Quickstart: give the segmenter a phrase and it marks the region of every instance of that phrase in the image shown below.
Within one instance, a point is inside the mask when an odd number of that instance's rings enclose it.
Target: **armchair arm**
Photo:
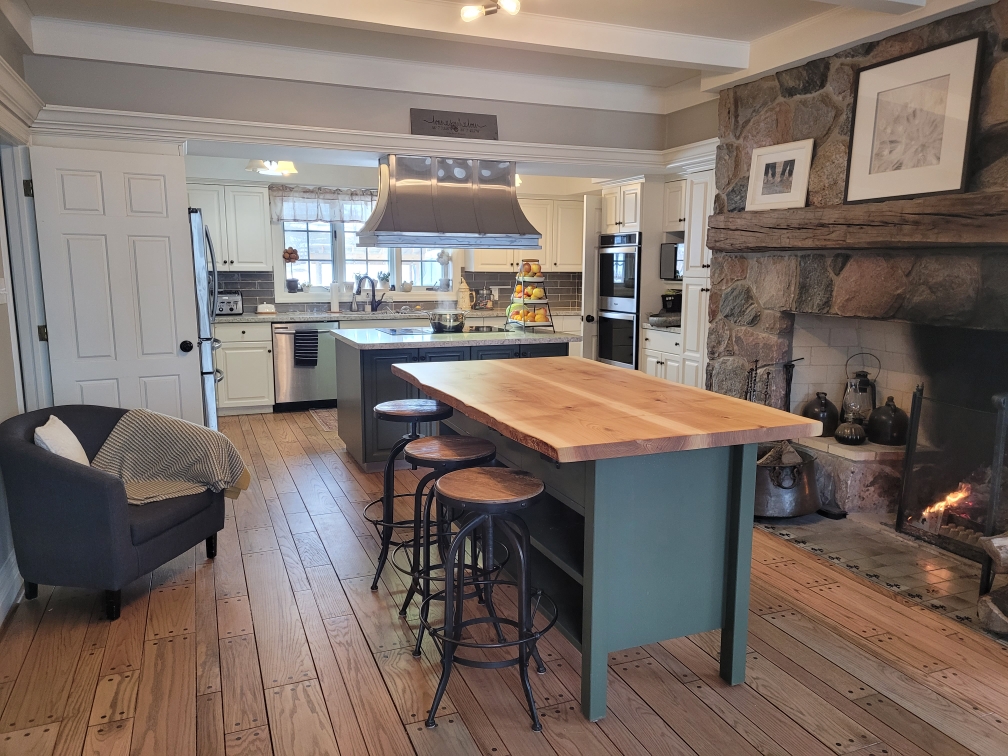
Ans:
[[[131,539],[125,487],[119,477],[76,463],[21,440],[0,438],[0,466],[6,491],[14,545],[20,571],[26,580],[37,583],[117,590],[138,576],[138,558]]]

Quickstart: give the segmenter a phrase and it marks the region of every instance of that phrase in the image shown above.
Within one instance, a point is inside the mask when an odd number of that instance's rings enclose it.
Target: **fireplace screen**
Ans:
[[[1005,450],[1005,425],[1008,415],[1005,411],[1005,396],[996,396],[990,412],[968,408],[923,397],[920,387],[914,395],[902,488],[896,526],[899,530],[986,565],[986,554],[978,544],[980,537],[1008,530],[1008,507],[998,505],[1006,499]]]

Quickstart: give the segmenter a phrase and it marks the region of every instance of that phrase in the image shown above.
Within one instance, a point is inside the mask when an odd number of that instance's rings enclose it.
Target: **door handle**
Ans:
[[[211,351],[217,351],[222,345],[221,340],[215,337],[211,341]]]
[[[215,384],[219,384],[224,378],[223,372],[219,369],[215,369],[214,372]]]
[[[184,340],[180,343],[179,347],[182,352],[187,353],[191,352],[193,350],[194,346],[192,342],[188,340]]]
[[[595,321],[595,317],[594,316],[589,314],[590,315],[586,315],[584,319],[586,323],[591,323]]]

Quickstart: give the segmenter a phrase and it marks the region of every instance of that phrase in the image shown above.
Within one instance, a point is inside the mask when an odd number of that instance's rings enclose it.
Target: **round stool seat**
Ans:
[[[479,467],[451,472],[438,479],[435,487],[439,499],[450,506],[471,511],[490,513],[514,511],[529,506],[545,491],[542,481],[523,471],[497,467]]]
[[[435,468],[447,466],[481,464],[490,462],[496,457],[496,447],[492,442],[478,437],[451,435],[425,437],[411,441],[404,449],[404,460],[411,465]]]
[[[374,406],[374,414],[378,419],[387,421],[408,423],[413,422],[430,422],[443,420],[452,417],[453,409],[448,405],[434,399],[405,399],[383,402]]]

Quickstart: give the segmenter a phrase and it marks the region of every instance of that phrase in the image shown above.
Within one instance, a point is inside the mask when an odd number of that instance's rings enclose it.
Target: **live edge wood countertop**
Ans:
[[[473,419],[496,430],[503,435],[560,462],[575,462],[817,436],[822,432],[822,423],[764,406],[656,378],[643,373],[575,357],[556,357],[532,359],[393,364],[393,373]]]

